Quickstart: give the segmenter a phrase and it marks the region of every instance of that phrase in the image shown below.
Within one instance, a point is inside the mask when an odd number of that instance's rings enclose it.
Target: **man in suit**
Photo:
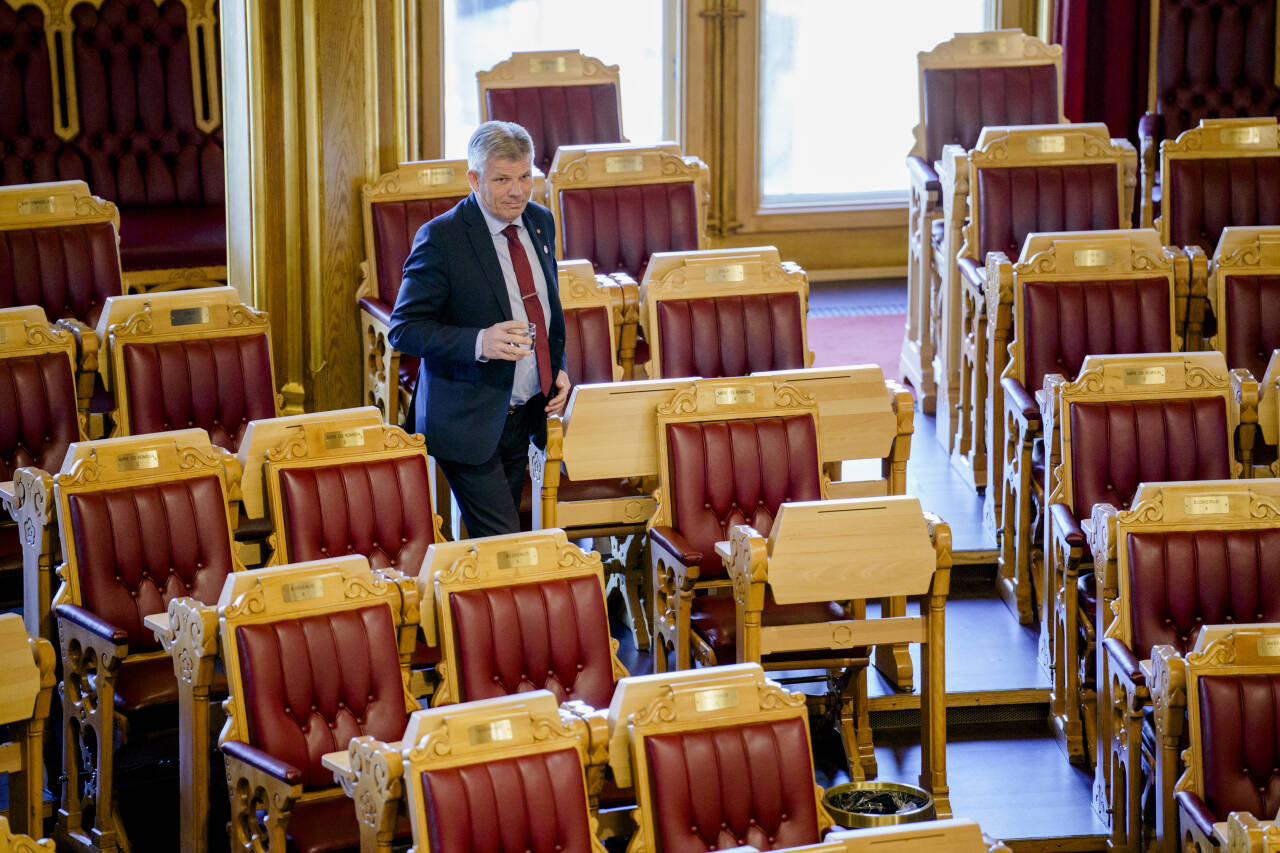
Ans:
[[[564,369],[565,326],[557,289],[553,218],[547,208],[531,203],[533,143],[523,126],[493,120],[479,126],[469,141],[467,178],[474,192],[448,212],[421,226],[405,264],[402,285],[390,319],[389,344],[399,351],[422,358],[411,415],[429,450],[446,474],[472,537],[519,531],[518,505],[526,469],[529,439],[544,442],[546,415],[563,413],[570,385]]]

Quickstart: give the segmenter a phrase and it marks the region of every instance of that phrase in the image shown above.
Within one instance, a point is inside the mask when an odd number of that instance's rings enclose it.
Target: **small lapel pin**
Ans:
[[[549,253],[549,248],[545,245],[541,248],[543,248],[544,254]]]

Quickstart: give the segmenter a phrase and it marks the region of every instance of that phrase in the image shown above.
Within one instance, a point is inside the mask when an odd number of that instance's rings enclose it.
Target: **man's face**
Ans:
[[[530,198],[533,184],[531,159],[513,160],[490,156],[481,171],[468,170],[467,175],[471,187],[486,209],[497,218],[508,223],[516,221],[522,214]]]

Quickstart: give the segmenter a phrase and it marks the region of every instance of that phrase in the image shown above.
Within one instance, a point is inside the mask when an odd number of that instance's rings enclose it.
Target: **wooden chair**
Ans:
[[[954,145],[944,146],[940,176],[943,189],[943,293],[939,315],[937,436],[964,477],[978,486],[986,486],[986,415],[987,375],[986,258],[991,251],[1000,251],[1010,258],[1018,256],[1027,234],[1034,232],[1110,230],[1129,223],[1137,158],[1130,143],[1122,139],[1109,139],[1105,124],[985,127],[971,152]]]
[[[64,581],[54,600],[62,658],[64,781],[57,830],[58,841],[81,850],[112,851],[129,846],[114,798],[114,764],[118,745],[146,734],[142,726],[126,727],[130,717],[156,719],[155,712],[178,702],[179,690],[172,663],[143,623],[144,616],[165,611],[170,600],[185,595],[208,604],[214,602],[225,578],[241,568],[231,546],[231,527],[235,516],[228,498],[228,468],[234,469],[234,458],[217,448],[199,430],[73,444],[53,485],[65,562],[58,570]],[[191,766],[182,766],[183,778],[205,802],[210,765],[207,751],[194,749]]]
[[[1060,436],[1047,461],[1044,573],[1041,598],[1040,659],[1052,673],[1051,712],[1057,735],[1073,761],[1088,760],[1085,743],[1092,744],[1092,692],[1083,688],[1097,670],[1090,657],[1096,629],[1088,615],[1098,612],[1097,600],[1105,594],[1085,552],[1093,508],[1103,503],[1127,510],[1140,482],[1240,478],[1248,465],[1236,460],[1232,440],[1242,419],[1252,420],[1256,405],[1256,385],[1237,374],[1229,374],[1219,353],[1086,356],[1074,382],[1052,374],[1045,379],[1046,401],[1041,416],[1045,435]]]
[[[416,585],[405,580],[392,580],[371,572],[364,556],[351,556],[249,571],[226,582],[218,602],[218,637],[230,691],[226,725],[218,739],[226,761],[233,846],[239,849],[297,851],[376,849],[373,838],[363,847],[365,832],[353,808],[322,762],[323,755],[344,747],[355,737],[368,736],[385,741],[399,740],[417,703],[408,692],[408,669],[417,631],[418,606]],[[408,827],[393,825],[384,842],[408,836]]]
[[[10,829],[9,822],[6,817],[0,816],[0,849],[9,853],[54,853],[55,849],[54,843],[51,839],[37,840],[25,834],[15,834]]]
[[[534,143],[535,165],[544,172],[548,171],[558,148],[566,145],[613,144],[626,142],[622,132],[619,68],[573,50],[516,52],[487,71],[477,72],[481,121],[496,120],[516,122],[528,130]]]
[[[1142,804],[1145,777],[1156,792],[1156,819],[1166,839],[1177,834],[1171,799],[1178,766],[1165,762],[1158,779],[1149,682],[1151,649],[1158,645],[1183,656],[1191,651],[1204,625],[1280,621],[1280,589],[1260,579],[1271,577],[1280,537],[1280,479],[1143,483],[1133,496],[1132,509],[1122,511],[1111,505],[1095,506],[1088,538],[1102,590],[1115,590],[1114,620],[1112,598],[1107,592],[1098,597],[1097,625],[1106,638],[1097,656],[1097,730],[1094,802],[1100,818],[1110,826],[1111,850],[1145,850],[1153,837],[1145,831]],[[1173,744],[1175,755],[1185,744]]]
[[[8,817],[14,821],[17,831],[42,835],[44,813],[43,752],[45,721],[48,716],[55,682],[55,652],[49,640],[28,635],[21,618],[14,614],[0,614],[0,725],[7,727],[0,743],[0,772],[7,773]],[[4,843],[9,828],[6,822],[0,825],[0,850],[8,849]],[[17,851],[47,848],[15,845]]]
[[[654,145],[562,145],[557,152],[547,178],[549,204],[555,221],[557,258],[586,258],[598,274],[625,273],[640,281],[653,253],[705,248],[707,244],[706,216],[709,203],[709,169],[699,158],[683,155],[674,142]]]
[[[1189,265],[1186,253],[1162,246],[1157,233],[1150,229],[1028,235],[1016,263],[999,251],[987,255],[986,295],[988,324],[987,373],[992,378],[987,395],[987,479],[983,520],[998,540],[1000,594],[1023,625],[1035,621],[1034,567],[1042,561],[1037,534],[1044,509],[1044,452],[1056,438],[1041,434],[1040,403],[1045,376],[1052,374],[1074,379],[1085,356],[1092,354],[1162,352],[1182,349],[1178,321],[1186,311]]]
[[[944,819],[897,826],[887,826],[831,832],[820,843],[793,848],[776,849],[774,853],[907,853],[925,848],[933,853],[1008,853],[1009,849],[1006,845],[988,838],[974,821],[966,819]],[[746,851],[756,848],[731,848]]]
[[[940,307],[941,266],[936,259],[942,248],[942,193],[938,170],[944,144],[956,144],[967,150],[973,148],[984,125],[1063,124],[1062,49],[1015,29],[975,33],[958,33],[951,39],[917,55],[920,114],[907,164],[910,178],[909,207],[908,313],[900,366],[901,375],[918,391],[923,411],[933,414],[936,398],[933,366],[936,344],[934,314]]]

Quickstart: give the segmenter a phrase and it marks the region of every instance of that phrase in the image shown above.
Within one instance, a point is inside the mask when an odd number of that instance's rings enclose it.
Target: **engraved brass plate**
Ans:
[[[55,202],[53,197],[26,199],[19,201],[18,206],[18,213],[21,215],[28,215],[49,214],[54,212],[55,206]]]
[[[530,69],[531,73],[565,73],[566,69],[565,57],[561,56],[549,57],[535,58],[530,60]]]
[[[158,468],[158,450],[151,450],[134,452],[117,456],[117,470],[122,472]]]
[[[288,603],[319,599],[324,595],[323,583],[319,578],[286,584],[281,588],[283,600]]]
[[[1111,250],[1100,249],[1076,250],[1073,255],[1074,265],[1079,268],[1084,267],[1091,267],[1108,266],[1112,264],[1114,256]]]
[[[747,387],[716,388],[715,395],[715,401],[716,405],[749,404],[755,402],[755,393],[753,388]]]
[[[522,548],[514,549],[498,552],[496,560],[499,569],[506,570],[534,566],[539,562],[537,549],[534,545]]]
[[[513,740],[514,734],[513,726],[510,719],[503,719],[484,724],[472,726],[469,730],[470,745],[481,745],[496,742]]]
[[[1043,136],[1031,137],[1026,140],[1026,150],[1030,153],[1065,153],[1065,135],[1048,135]]]
[[[981,55],[1004,54],[1008,51],[1007,39],[1003,38],[987,38],[983,39],[977,39],[970,42],[969,49],[970,54]]]
[[[1192,496],[1184,499],[1184,512],[1189,515],[1201,515],[1226,514],[1230,512],[1230,504],[1228,496],[1224,495],[1214,496]]]
[[[1125,368],[1123,381],[1125,385],[1157,385],[1166,383],[1166,369],[1162,367],[1149,367],[1145,368]]]
[[[708,282],[740,282],[744,280],[744,266],[739,264],[710,267],[705,270],[705,280]]]
[[[605,168],[607,173],[636,172],[642,171],[644,167],[642,155],[627,155],[625,156],[610,156],[606,158]]]
[[[1257,653],[1259,657],[1269,657],[1280,656],[1280,636],[1272,635],[1257,638]]]
[[[695,709],[699,712],[706,712],[736,707],[739,703],[737,690],[721,688],[698,691],[694,696]]]
[[[174,327],[193,325],[201,325],[209,323],[209,308],[205,306],[171,309],[170,314],[170,325]]]
[[[331,449],[364,446],[365,442],[364,430],[360,429],[349,429],[325,432],[323,437],[325,449]]]
[[[432,168],[425,168],[418,171],[417,178],[418,183],[423,186],[433,186],[455,182],[456,172],[453,167],[434,167]]]
[[[1225,128],[1220,131],[1220,140],[1222,144],[1235,145],[1261,144],[1261,128],[1256,126],[1244,128]]]

